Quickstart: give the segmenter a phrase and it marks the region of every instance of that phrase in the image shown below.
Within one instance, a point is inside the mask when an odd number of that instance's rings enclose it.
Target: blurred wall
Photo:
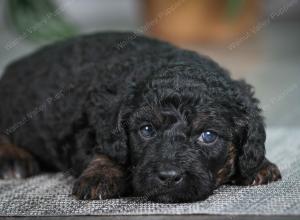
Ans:
[[[58,5],[66,4],[66,9],[65,11],[69,18],[71,20],[77,24],[82,28],[83,32],[88,32],[96,30],[132,30],[143,24],[143,13],[142,9],[143,5],[143,0],[74,0],[55,0]],[[264,8],[264,14],[268,15],[270,14],[279,8],[285,5],[293,0],[263,0]],[[300,0],[294,0],[299,2],[289,9],[289,13],[285,13],[278,19],[275,21],[285,21],[300,20]]]
[[[69,19],[80,26],[83,32],[88,32],[98,30],[132,30],[143,24],[143,16],[142,12],[143,0],[55,0],[59,8],[60,7],[64,7],[64,11]],[[264,12],[266,15],[270,14],[282,6],[293,0],[263,0],[264,8]],[[289,9],[289,13],[283,14],[277,21],[286,20],[300,20],[300,0],[294,0],[299,2]],[[3,34],[4,24],[4,20],[3,18],[5,1],[10,1],[8,0],[0,0],[0,30]]]
[[[76,0],[56,0],[57,4],[61,6],[65,5],[66,9],[65,11],[69,19],[80,26],[83,32],[89,32],[99,30],[132,30],[142,23],[142,16],[140,8],[141,0]]]
[[[296,3],[292,5],[294,6],[290,8],[289,9],[288,13],[281,14],[283,15],[277,20],[280,21],[300,21],[300,0],[264,0],[264,13],[266,14],[270,14],[275,10],[276,10],[286,4],[293,1]]]

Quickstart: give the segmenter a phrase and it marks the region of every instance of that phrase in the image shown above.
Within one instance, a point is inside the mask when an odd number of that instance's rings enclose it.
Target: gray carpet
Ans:
[[[61,173],[55,174],[46,174],[23,180],[14,180],[6,181],[0,180],[0,215],[5,216],[49,216],[90,215],[137,215],[166,214],[170,215],[185,214],[218,214],[241,215],[300,215],[300,129],[293,129],[276,128],[268,130],[267,153],[268,157],[280,167],[284,180],[263,186],[248,187],[224,186],[215,191],[215,193],[205,201],[193,203],[173,204],[163,204],[147,202],[137,198],[114,199],[110,200],[94,201],[76,201],[70,194],[71,186],[73,179]]]

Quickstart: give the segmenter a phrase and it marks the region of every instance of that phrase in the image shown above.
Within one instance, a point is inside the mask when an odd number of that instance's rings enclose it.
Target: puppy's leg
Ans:
[[[12,144],[6,139],[2,137],[0,137],[0,179],[24,178],[37,174],[39,171],[39,166],[32,155],[28,152],[27,151]]]
[[[120,197],[125,191],[126,186],[125,177],[125,173],[120,166],[104,155],[98,155],[90,162],[88,166],[79,177],[75,182],[72,193],[79,199],[93,199],[91,200],[100,199],[104,199]]]
[[[260,185],[267,184],[271,182],[276,181],[281,179],[281,174],[277,166],[269,161],[266,157],[255,175],[253,176],[255,177],[250,177],[246,179],[237,177],[233,182],[234,184],[243,185]]]

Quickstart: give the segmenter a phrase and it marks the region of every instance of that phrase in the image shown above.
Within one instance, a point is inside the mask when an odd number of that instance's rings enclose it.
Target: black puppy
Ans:
[[[73,188],[73,194],[82,199],[112,198],[127,195],[136,195],[162,202],[180,202],[202,200],[208,197],[218,185],[229,183],[252,185],[263,184],[280,179],[280,173],[277,167],[265,158],[265,130],[261,113],[251,87],[243,81],[232,80],[227,72],[210,59],[190,51],[179,49],[167,43],[128,33],[101,33],[69,40],[45,47],[37,52],[18,61],[9,66],[0,82],[0,127],[2,135],[2,142],[0,148],[0,174],[1,178],[26,177],[36,174],[42,169],[69,171],[77,178]]]

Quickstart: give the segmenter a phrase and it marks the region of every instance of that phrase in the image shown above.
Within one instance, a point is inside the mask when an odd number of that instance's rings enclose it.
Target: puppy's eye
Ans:
[[[211,131],[204,131],[204,133],[203,131],[198,139],[198,141],[206,144],[210,144],[214,142],[215,142],[218,137],[216,133]]]
[[[140,128],[140,132],[141,136],[145,137],[146,138],[150,138],[155,136],[156,134],[156,132],[153,126],[149,124],[148,124],[146,125],[145,125]]]

